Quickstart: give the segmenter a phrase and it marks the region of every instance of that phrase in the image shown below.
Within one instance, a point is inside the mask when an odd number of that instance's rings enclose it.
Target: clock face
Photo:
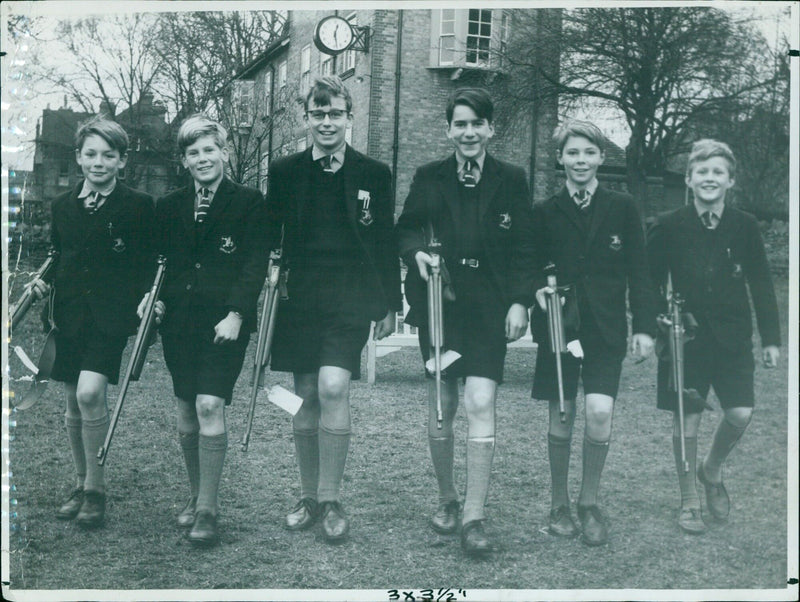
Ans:
[[[350,46],[353,40],[353,31],[349,22],[341,17],[335,16],[328,16],[321,20],[317,25],[314,40],[318,48],[323,52],[329,54],[337,54],[342,52]]]

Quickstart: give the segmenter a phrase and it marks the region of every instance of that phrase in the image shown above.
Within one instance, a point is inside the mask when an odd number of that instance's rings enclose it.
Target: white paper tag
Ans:
[[[293,416],[296,415],[303,403],[303,399],[295,394],[284,388],[279,385],[275,385],[268,391],[268,400],[280,408],[288,412]]]
[[[38,367],[34,363],[20,346],[15,346],[14,349],[15,354],[17,355],[22,362],[34,375],[38,375],[39,371]]]
[[[444,370],[462,356],[459,353],[452,350],[447,350],[440,356],[441,370]],[[426,369],[431,373],[435,373],[435,358],[431,357],[425,364]]]
[[[580,341],[576,339],[567,343],[567,350],[576,358],[580,359],[584,357],[584,353]]]

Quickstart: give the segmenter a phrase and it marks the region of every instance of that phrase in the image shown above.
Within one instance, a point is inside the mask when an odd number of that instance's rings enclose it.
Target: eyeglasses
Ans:
[[[348,111],[333,109],[332,110],[326,111],[319,110],[307,111],[307,115],[312,121],[319,122],[323,122],[326,116],[332,121],[339,121],[343,119],[348,115]]]

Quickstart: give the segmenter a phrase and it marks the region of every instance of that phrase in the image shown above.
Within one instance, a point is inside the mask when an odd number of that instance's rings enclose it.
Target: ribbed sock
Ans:
[[[179,433],[179,441],[183,454],[190,485],[191,497],[198,497],[200,475],[199,442],[199,432],[192,432],[190,433]]]
[[[721,468],[730,453],[736,445],[747,428],[747,425],[740,427],[733,424],[726,419],[723,419],[718,426],[714,434],[712,445],[705,459],[703,467],[706,475],[714,482],[718,482],[721,478]]]
[[[602,442],[596,441],[585,435],[583,442],[583,469],[582,482],[578,504],[582,506],[587,506],[596,505],[601,475],[607,456],[609,445],[608,441]]]
[[[562,438],[549,432],[548,437],[548,448],[551,477],[551,508],[555,509],[561,506],[569,506],[568,482],[568,478],[571,444],[571,438]]]
[[[85,482],[87,467],[86,456],[84,448],[82,433],[82,421],[81,417],[65,416],[65,426],[76,472],[78,485],[82,487]]]
[[[467,466],[467,481],[463,513],[463,525],[471,521],[485,519],[485,505],[487,498],[495,445],[495,436],[467,439],[467,456],[466,460]]]
[[[227,432],[210,437],[199,434],[199,479],[198,498],[196,506],[197,511],[206,510],[216,514],[217,512],[218,491],[228,443]]]
[[[453,464],[454,466],[454,437],[451,435],[444,437],[435,437],[429,436],[429,445],[431,457],[438,485],[440,505],[458,499],[454,483]]]
[[[320,454],[318,429],[300,429],[294,428],[293,432],[297,461],[300,474],[301,488],[301,498],[308,498],[317,499],[319,480],[319,462]]]
[[[686,459],[689,465],[689,469],[688,473],[684,472],[681,457],[680,437],[673,437],[673,449],[679,484],[681,499],[681,508],[700,508],[700,499],[697,492],[696,483],[696,471],[697,441],[697,437],[685,437],[684,440]]]
[[[84,449],[85,459],[92,459],[86,462],[86,478],[84,484],[85,490],[90,490],[104,492],[105,488],[104,477],[104,467],[98,465],[95,459],[100,448],[103,446],[109,425],[109,418],[107,412],[103,417],[91,420],[85,419],[82,420],[82,437],[84,445]]]
[[[340,487],[343,476],[350,443],[351,434],[350,429],[330,429],[320,426],[319,431],[319,475],[318,498],[319,502],[332,501],[339,501]]]

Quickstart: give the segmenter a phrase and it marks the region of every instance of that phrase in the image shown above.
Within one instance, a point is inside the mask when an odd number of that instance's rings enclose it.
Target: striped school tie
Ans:
[[[97,210],[103,197],[99,192],[93,191],[85,198],[84,203],[84,207],[90,214],[94,214]]]
[[[588,209],[590,202],[591,198],[587,191],[585,189],[579,190],[574,194],[574,199],[578,207],[582,211]]]
[[[198,223],[202,223],[206,217],[210,206],[210,190],[204,187],[199,190],[200,198],[195,213],[195,218]]]
[[[332,166],[332,159],[331,155],[326,155],[317,160],[318,162],[326,173],[334,173]]]
[[[467,188],[472,188],[476,186],[478,181],[479,169],[477,164],[469,160],[467,160],[464,164],[461,180],[462,185]]]
[[[710,211],[706,211],[701,214],[701,220],[706,229],[711,230],[715,228],[716,224],[714,218],[714,214]]]

